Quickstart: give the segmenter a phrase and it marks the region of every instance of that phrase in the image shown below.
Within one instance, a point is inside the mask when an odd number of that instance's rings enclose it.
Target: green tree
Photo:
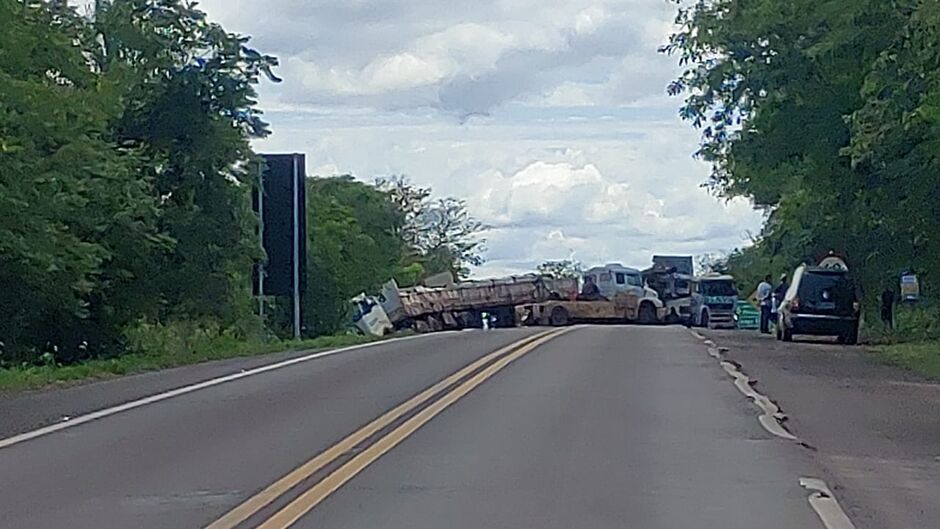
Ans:
[[[427,276],[443,272],[450,272],[456,277],[466,278],[470,273],[469,266],[478,266],[484,263],[485,241],[481,235],[489,228],[470,214],[464,201],[451,197],[433,199],[431,190],[413,185],[405,177],[395,176],[376,180],[377,187],[391,196],[392,200],[404,214],[404,223],[399,234],[412,250],[409,262],[419,262]]]
[[[186,0],[98,0],[88,35],[88,47],[104,82],[126,103],[122,113],[112,124],[114,142],[139,148],[150,161],[140,171],[154,181],[154,193],[160,204],[160,229],[174,241],[173,248],[152,260],[150,270],[136,277],[138,285],[125,285],[127,291],[147,292],[162,302],[157,318],[214,318],[230,326],[250,316],[249,271],[259,252],[255,234],[255,218],[250,209],[251,162],[254,158],[248,140],[269,134],[257,108],[254,86],[264,75],[275,80],[270,70],[278,63],[273,57],[262,55],[247,46],[249,38],[226,31]]]
[[[878,58],[868,73],[861,91],[864,103],[848,120],[852,133],[851,143],[842,153],[850,157],[854,169],[865,176],[865,205],[878,215],[871,224],[879,243],[872,251],[872,259],[884,264],[886,270],[896,272],[912,267],[927,277],[940,278],[940,188],[936,185],[940,164],[935,153],[940,152],[940,55],[936,45],[940,36],[940,6],[935,2],[900,3],[908,17],[898,37]]]
[[[304,316],[306,333],[316,335],[336,332],[347,323],[350,299],[361,292],[376,292],[381,284],[401,273],[402,258],[409,248],[399,235],[405,216],[387,194],[348,176],[329,178],[307,178],[308,273],[305,296],[306,307]]]
[[[876,137],[858,134],[863,129],[879,128],[885,93],[897,94],[886,81],[892,71],[890,66],[911,30],[912,16],[934,9],[926,3],[915,0],[798,0],[784,3],[771,0],[711,0],[680,9],[677,21],[681,28],[662,51],[677,54],[687,70],[668,88],[672,94],[688,94],[680,114],[702,130],[702,146],[697,154],[714,165],[709,185],[722,196],[746,196],[768,211],[768,219],[754,247],[734,257],[785,269],[834,249],[845,253],[870,298],[901,261],[909,261],[935,215],[928,209],[903,213],[897,208],[900,187],[885,184],[865,154]],[[910,141],[910,131],[895,129],[898,142]],[[878,68],[888,68],[878,81]],[[905,232],[903,227],[912,224],[919,226]]]
[[[70,359],[87,350],[114,351],[119,340],[120,308],[105,303],[107,284],[117,279],[133,275],[165,241],[156,228],[157,210],[150,179],[135,174],[143,156],[133,146],[119,146],[109,138],[109,122],[119,114],[118,100],[99,84],[80,45],[84,22],[69,8],[54,3],[0,0],[0,104],[0,326],[0,333],[8,355],[28,360],[46,349],[57,349],[63,358]]]
[[[247,142],[268,132],[256,108],[254,86],[277,62],[247,47],[248,38],[228,33],[184,0],[98,0],[92,18],[79,17],[66,1],[0,0],[0,255],[0,331],[6,355],[29,360],[45,350],[57,350],[59,360],[123,352],[123,331],[135,322],[190,318],[211,319],[223,327],[252,322],[247,276],[257,249],[246,168],[254,156]]]
[[[560,260],[556,261],[548,261],[544,262],[537,267],[537,271],[541,275],[556,279],[577,278],[581,277],[583,270],[581,262],[573,260]]]

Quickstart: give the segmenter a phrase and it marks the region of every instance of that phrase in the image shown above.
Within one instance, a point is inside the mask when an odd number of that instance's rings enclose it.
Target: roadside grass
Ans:
[[[65,386],[93,380],[103,379],[225,359],[262,355],[292,350],[305,350],[328,349],[367,343],[378,339],[354,334],[331,335],[308,340],[265,342],[241,340],[227,335],[218,335],[212,338],[193,341],[175,346],[165,343],[142,350],[150,352],[137,352],[110,359],[95,359],[68,365],[49,364],[45,365],[28,365],[5,368],[0,368],[0,392],[13,392],[55,386]]]
[[[940,340],[930,340],[917,342],[898,343],[880,346],[879,351],[885,360],[892,364],[936,380],[940,380]]]
[[[940,305],[925,303],[917,306],[898,306],[895,315],[895,329],[889,330],[879,321],[866,321],[864,326],[865,342],[873,346],[879,359],[887,363],[932,379],[940,380]]]

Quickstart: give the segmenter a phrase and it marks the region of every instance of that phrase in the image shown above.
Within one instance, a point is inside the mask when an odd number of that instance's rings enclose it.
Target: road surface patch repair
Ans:
[[[784,427],[787,417],[773,400],[754,389],[756,382],[751,380],[742,370],[742,366],[736,362],[726,360],[723,355],[728,349],[719,347],[714,341],[699,333],[690,329],[691,334],[706,344],[708,355],[718,361],[720,366],[734,379],[734,386],[754,403],[762,412],[757,419],[764,429],[778,438],[796,442],[805,448],[812,448]],[[801,487],[811,492],[808,501],[827,529],[857,529],[853,524],[824,480],[810,477],[801,477],[799,481]]]
[[[763,412],[759,417],[760,424],[770,433],[781,438],[793,441],[799,440],[782,425],[786,417],[775,403],[766,396],[754,390],[753,383],[749,377],[740,371],[740,365],[727,361],[721,361],[720,366],[735,379],[734,386],[743,394],[752,400]]]
[[[827,529],[855,529],[854,525],[843,510],[832,492],[823,480],[814,478],[800,478],[800,485],[813,493],[809,496],[809,503],[826,525]]]

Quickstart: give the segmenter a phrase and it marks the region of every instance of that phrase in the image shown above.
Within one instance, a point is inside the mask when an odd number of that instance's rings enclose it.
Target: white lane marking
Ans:
[[[777,405],[770,399],[766,396],[754,390],[748,377],[740,371],[736,365],[729,362],[724,361],[720,363],[724,370],[735,379],[734,385],[738,388],[740,392],[751,399],[763,412],[759,419],[760,424],[770,433],[778,437],[790,440],[797,440],[797,438],[783,427],[781,421],[786,418]]]
[[[433,333],[431,334],[417,335],[374,342],[315,353],[259,367],[185,386],[79,416],[70,418],[66,421],[56,423],[31,431],[16,435],[0,440],[0,449],[2,449],[43,436],[90,422],[126,411],[222,384],[313,360],[351,351],[397,342],[433,336],[440,336],[446,333]]]
[[[800,479],[800,485],[806,489],[812,492],[808,499],[809,503],[823,522],[827,529],[856,529],[853,523],[841,507],[834,495],[825,482],[821,479],[804,477]]]
[[[689,327],[689,332],[695,337],[701,340],[706,340],[706,337],[698,332],[690,328]]]
[[[719,348],[713,347],[708,347],[708,354],[713,358],[719,360],[721,360],[721,352]]]

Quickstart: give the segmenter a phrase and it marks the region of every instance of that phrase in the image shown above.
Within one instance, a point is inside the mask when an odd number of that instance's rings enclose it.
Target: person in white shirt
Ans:
[[[772,307],[772,294],[773,288],[771,283],[772,279],[768,274],[758,286],[756,292],[760,310],[760,333],[769,334],[769,325]]]

